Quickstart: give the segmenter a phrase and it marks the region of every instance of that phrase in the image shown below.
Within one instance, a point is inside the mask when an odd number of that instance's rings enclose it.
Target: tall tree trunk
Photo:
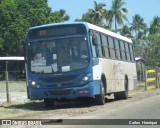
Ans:
[[[117,33],[117,22],[116,24],[117,17],[115,15],[115,29]]]

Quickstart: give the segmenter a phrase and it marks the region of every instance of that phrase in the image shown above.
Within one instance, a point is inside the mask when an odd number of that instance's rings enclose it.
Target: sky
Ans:
[[[150,22],[153,18],[155,16],[160,16],[160,0],[124,0],[126,3],[125,8],[128,8],[129,12],[128,12],[127,16],[129,20],[129,22],[132,22],[132,19],[135,14],[139,14],[140,16],[144,18],[144,22],[149,26]],[[94,8],[94,0],[47,0],[49,5],[52,9],[52,11],[57,11],[61,9],[67,10],[66,11],[66,13],[70,16],[70,20],[68,21],[73,21],[78,18],[81,18],[83,13],[86,13],[89,8]],[[98,4],[99,3],[101,2],[106,4],[106,9],[110,9],[111,7],[112,0],[95,0]]]

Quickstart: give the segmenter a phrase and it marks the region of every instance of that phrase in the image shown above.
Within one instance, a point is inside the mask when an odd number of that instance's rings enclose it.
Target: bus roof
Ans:
[[[103,33],[116,38],[127,42],[132,43],[132,40],[119,34],[113,32],[103,28],[97,26],[89,23],[87,23],[90,29],[101,32],[102,33]]]
[[[102,33],[109,35],[116,38],[127,42],[132,43],[132,40],[119,34],[113,32],[103,28],[97,26],[89,23],[87,22],[63,22],[61,23],[46,24],[42,25],[39,26],[31,27],[29,30],[41,28],[46,27],[58,26],[63,25],[79,24],[83,24],[89,29],[90,29],[101,32]]]

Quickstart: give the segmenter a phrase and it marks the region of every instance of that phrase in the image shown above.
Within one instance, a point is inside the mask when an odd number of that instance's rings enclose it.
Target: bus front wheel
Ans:
[[[55,99],[44,99],[44,103],[46,108],[53,108],[54,107]]]
[[[100,105],[104,105],[105,103],[105,89],[104,84],[101,80],[101,94],[95,96],[96,104]]]

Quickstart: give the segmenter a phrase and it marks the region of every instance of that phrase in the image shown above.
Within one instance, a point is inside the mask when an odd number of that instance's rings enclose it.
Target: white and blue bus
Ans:
[[[97,104],[101,105],[105,104],[105,95],[114,94],[115,99],[128,99],[128,90],[133,90],[136,84],[136,66],[134,56],[132,41],[129,39],[120,35],[99,27],[85,22],[74,22],[72,23],[63,23],[43,25],[30,28],[28,33],[26,51],[26,66],[28,83],[27,86],[27,90],[28,98],[32,100],[44,100],[45,107],[53,107],[56,100],[65,99],[85,98],[86,97],[94,98]]]

